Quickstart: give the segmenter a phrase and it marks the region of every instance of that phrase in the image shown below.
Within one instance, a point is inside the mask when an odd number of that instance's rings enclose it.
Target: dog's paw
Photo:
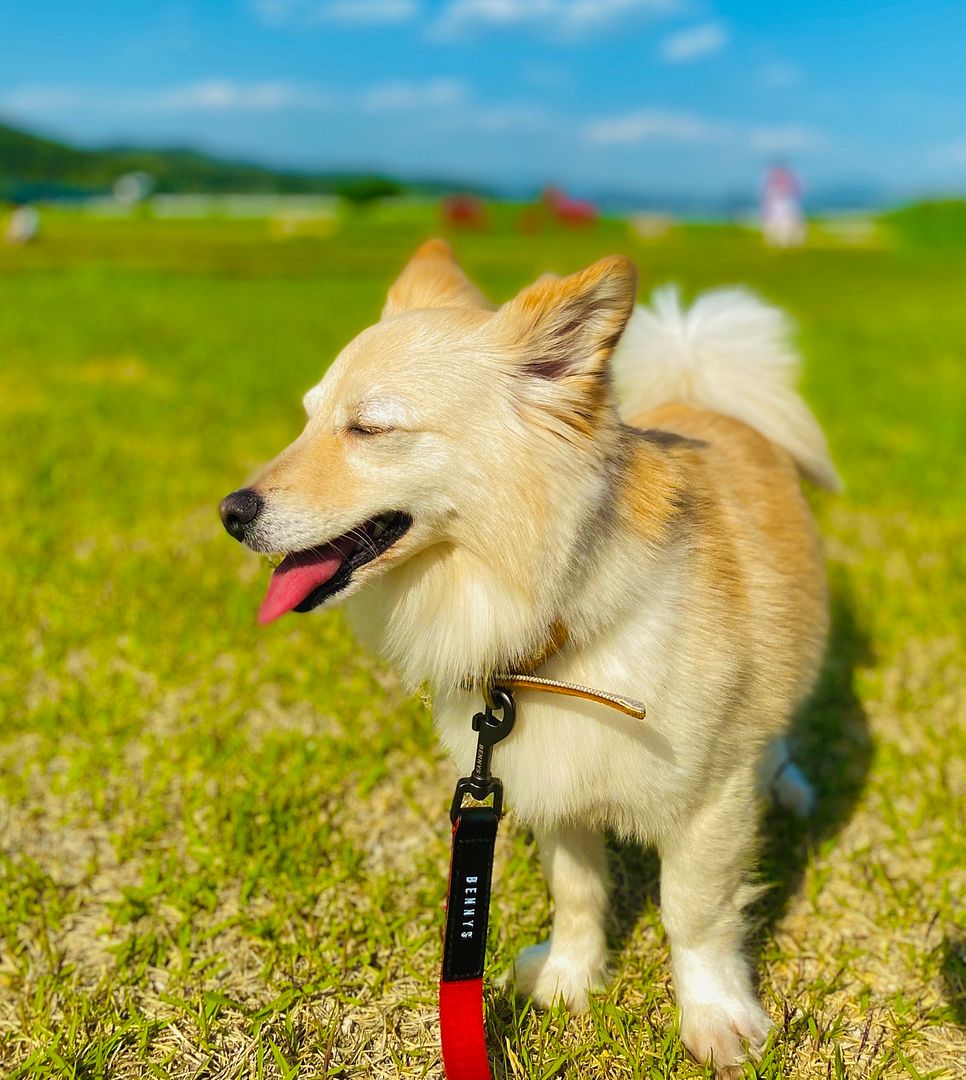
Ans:
[[[570,1011],[579,1012],[587,1007],[589,992],[603,988],[606,980],[606,965],[604,961],[588,964],[587,959],[570,956],[560,950],[553,950],[550,941],[521,950],[511,971],[515,990],[519,996],[532,998],[538,1006],[547,1007],[562,999]]]
[[[741,1064],[748,1059],[757,1057],[766,1041],[772,1024],[764,1010],[752,999],[727,1003],[688,1003],[683,1006],[681,1018],[681,1040],[692,1056],[700,1062],[713,1063],[717,1077],[730,1079],[742,1076]]]

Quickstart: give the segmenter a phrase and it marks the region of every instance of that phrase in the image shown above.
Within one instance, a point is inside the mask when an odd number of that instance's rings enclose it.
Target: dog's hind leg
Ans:
[[[670,940],[675,990],[680,1011],[681,1039],[694,1057],[703,1062],[713,1062],[719,1076],[738,1076],[748,1047],[753,1055],[763,1044],[772,1025],[753,992],[750,966],[742,952],[744,924],[742,909],[756,894],[745,882],[755,847],[757,806],[752,775],[734,776],[713,799],[659,845],[662,864],[661,891],[662,919]]]
[[[535,832],[554,904],[552,936],[542,944],[524,949],[518,954],[513,973],[517,993],[532,997],[536,1003],[547,1006],[560,997],[574,1011],[585,1009],[589,991],[603,987],[607,973],[605,924],[608,902],[608,880],[604,836],[590,829],[568,825]]]
[[[758,782],[760,794],[773,797],[778,804],[803,819],[811,815],[815,806],[815,793],[811,784],[792,758],[789,745],[785,738],[779,736],[768,744],[759,763]]]

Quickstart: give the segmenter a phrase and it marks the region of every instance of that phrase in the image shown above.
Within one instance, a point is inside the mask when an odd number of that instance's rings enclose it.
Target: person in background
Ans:
[[[27,244],[36,239],[39,229],[39,214],[36,208],[29,204],[22,204],[15,207],[8,223],[5,236],[6,242],[10,244]]]
[[[782,163],[774,163],[766,171],[762,192],[762,223],[765,242],[771,246],[786,248],[803,245],[806,237],[806,224],[801,203],[801,189],[798,179],[789,167]]]

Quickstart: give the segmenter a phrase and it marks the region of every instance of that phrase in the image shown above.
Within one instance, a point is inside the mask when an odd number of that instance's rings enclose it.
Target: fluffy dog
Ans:
[[[755,995],[741,943],[761,784],[786,759],[781,734],[813,685],[828,629],[823,561],[799,477],[832,488],[838,483],[820,428],[792,386],[796,365],[783,315],[740,289],[708,293],[686,313],[673,290],[660,291],[651,308],[635,307],[636,273],[628,259],[610,257],[569,278],[544,277],[496,310],[465,276],[441,240],[420,247],[391,289],[380,321],[349,343],[306,399],[306,430],[246,488],[225,498],[221,511],[228,531],[255,551],[283,554],[260,612],[262,621],[347,601],[354,624],[413,686],[430,685],[439,735],[462,771],[472,767],[476,739],[468,720],[479,704],[479,687],[494,673],[525,670],[643,699],[649,716],[643,723],[591,702],[520,691],[518,726],[492,757],[513,810],[536,834],[554,902],[553,932],[546,943],[524,950],[514,965],[517,988],[543,1005],[559,997],[578,1010],[606,979],[605,918],[608,900],[604,831],[656,846],[662,861],[661,899],[685,1046],[724,1073],[762,1045],[771,1024]],[[784,801],[807,810],[812,793],[793,765],[780,773]]]

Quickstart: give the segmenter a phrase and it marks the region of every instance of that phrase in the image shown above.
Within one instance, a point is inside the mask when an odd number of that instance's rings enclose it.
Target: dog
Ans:
[[[520,690],[517,728],[492,754],[513,811],[535,834],[554,903],[553,930],[547,942],[523,950],[513,967],[517,990],[545,1006],[560,998],[576,1011],[606,982],[607,831],[656,847],[661,861],[661,912],[669,939],[682,1042],[693,1056],[729,1076],[764,1045],[771,1024],[753,989],[750,965],[743,953],[743,909],[757,892],[751,883],[761,789],[776,778],[780,801],[807,813],[812,789],[790,760],[782,737],[820,670],[827,630],[826,584],[819,541],[802,489],[802,476],[831,490],[840,485],[822,431],[793,386],[797,363],[786,317],[745,290],[710,292],[685,311],[674,288],[657,292],[651,307],[636,306],[636,269],[628,259],[611,256],[570,277],[545,276],[497,309],[464,274],[444,241],[432,240],[420,247],[391,287],[380,320],[349,343],[305,399],[306,429],[246,487],[227,496],[220,507],[227,531],[254,551],[281,555],[259,615],[261,622],[345,602],[353,627],[415,687],[430,686],[440,740],[465,773],[472,767],[476,738],[468,719],[479,706],[479,688],[496,672],[528,671],[642,699],[649,715],[641,722],[590,702]]]

